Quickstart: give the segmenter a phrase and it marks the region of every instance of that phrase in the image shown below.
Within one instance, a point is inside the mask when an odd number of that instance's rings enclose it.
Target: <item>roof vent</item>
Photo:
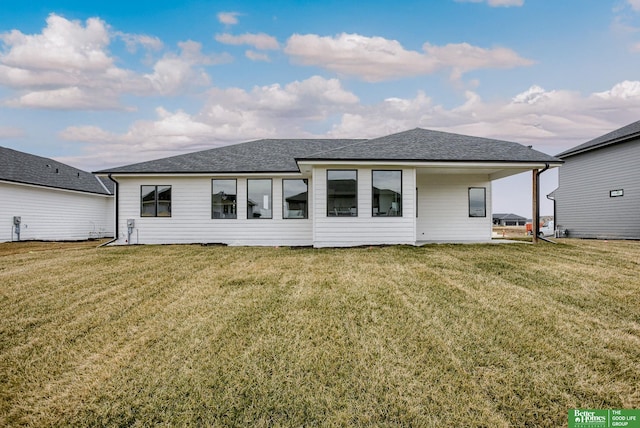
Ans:
[[[52,166],[50,164],[46,164],[46,167],[49,168]]]
[[[59,173],[59,169],[57,167],[55,171],[57,173]]]
[[[78,171],[77,176],[78,177],[80,177],[80,173]]]

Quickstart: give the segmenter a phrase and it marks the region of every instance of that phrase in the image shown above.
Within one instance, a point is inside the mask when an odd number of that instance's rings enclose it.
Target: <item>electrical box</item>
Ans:
[[[134,228],[135,226],[135,219],[127,219],[127,227],[130,228]]]
[[[21,216],[14,216],[13,219],[13,224],[17,226],[19,226],[21,223]]]

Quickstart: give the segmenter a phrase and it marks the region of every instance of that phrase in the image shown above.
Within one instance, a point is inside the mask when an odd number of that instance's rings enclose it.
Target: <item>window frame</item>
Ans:
[[[172,185],[140,185],[140,217],[149,218],[172,218],[172,202],[173,198],[172,191]],[[153,200],[154,206],[154,215],[144,214],[144,203],[143,196],[144,198],[143,189],[146,187],[155,189],[153,190],[154,196]],[[170,198],[168,201],[168,215],[159,215],[159,206],[161,201],[159,198],[159,188],[168,188],[170,191]]]
[[[372,171],[371,179],[371,213],[372,217],[376,217],[393,218],[403,217],[403,171],[400,169],[377,169]],[[392,208],[387,209],[387,215],[380,215],[379,211],[377,214],[374,212],[375,206],[375,197],[374,176],[376,172],[396,172],[400,173],[399,179],[400,189],[399,205],[395,215],[388,215]]]
[[[212,178],[211,181],[211,219],[218,220],[234,220],[238,218],[238,199],[237,201],[238,193],[238,183],[236,178]],[[235,203],[233,205],[235,217],[214,217],[214,203],[213,198],[215,194],[213,193],[214,189],[214,181],[233,181],[235,184]],[[220,205],[224,208],[224,203]]]
[[[309,219],[309,180],[305,178],[284,178],[280,181],[282,181],[282,218],[286,220],[305,219]],[[290,217],[285,214],[287,211],[286,205],[285,182],[288,181],[301,181],[305,183],[306,187],[306,193],[305,208],[303,217]]]
[[[269,220],[273,219],[274,210],[273,199],[273,178],[246,178],[246,205],[246,215],[247,219],[253,219],[258,220],[262,219],[265,220]],[[270,216],[268,217],[259,216],[255,216],[255,212],[250,217],[249,212],[250,207],[249,202],[249,198],[250,194],[249,187],[251,181],[269,181],[269,192]]]
[[[326,169],[326,217],[358,217],[359,206],[358,201],[358,169]],[[330,172],[355,172],[355,192],[354,196],[355,202],[355,213],[351,213],[351,207],[349,213],[344,213],[338,214],[336,207],[334,210],[335,214],[330,214],[329,201],[329,176]]]
[[[487,210],[486,191],[486,187],[468,187],[468,214],[469,218],[487,218]],[[471,202],[472,200],[472,190],[482,190],[483,202],[483,211],[482,215],[476,215],[472,210]]]

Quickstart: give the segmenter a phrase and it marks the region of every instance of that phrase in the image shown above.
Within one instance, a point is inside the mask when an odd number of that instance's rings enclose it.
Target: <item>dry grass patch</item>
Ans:
[[[445,245],[327,250],[182,246],[144,246],[95,248],[95,243],[40,243],[0,244],[0,425],[106,425],[359,426],[565,426],[568,408],[640,408],[640,246],[637,242],[565,241],[559,245]]]

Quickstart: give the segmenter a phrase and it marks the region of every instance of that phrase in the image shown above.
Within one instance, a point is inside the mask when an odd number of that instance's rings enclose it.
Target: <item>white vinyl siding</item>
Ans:
[[[624,143],[565,158],[565,164],[559,169],[559,189],[555,192],[556,204],[557,226],[568,230],[569,237],[614,239],[615,238],[640,239],[640,167],[640,141]],[[623,190],[625,195],[618,197],[610,197],[610,190]]]
[[[372,168],[358,168],[340,167],[340,169],[357,169],[358,217],[327,217],[327,185],[326,174],[327,168],[314,168],[312,184],[314,197],[313,210],[315,219],[313,237],[314,247],[335,247],[384,244],[415,244],[415,225],[414,196],[415,192],[414,169],[403,169],[403,217],[372,217]]]
[[[101,195],[12,183],[0,182],[0,241],[9,241],[16,240],[17,236],[13,232],[13,216],[20,216],[22,220],[21,227],[20,240],[83,240],[92,238],[109,237],[114,236],[114,198],[107,195]]]
[[[417,178],[418,196],[418,214],[417,223],[418,241],[482,241],[491,239],[492,217],[490,210],[491,204],[491,183],[486,175],[418,174]],[[469,187],[486,188],[486,202],[487,212],[485,217],[469,217]]]
[[[311,245],[312,228],[311,219],[282,219],[282,178],[252,176],[251,178],[273,178],[273,219],[247,219],[247,177],[219,177],[213,176],[191,177],[164,177],[118,177],[120,198],[119,235],[119,244],[126,244],[127,236],[126,220],[130,218],[135,220],[135,226],[131,236],[131,244],[199,243],[220,243],[230,245],[274,246],[283,245],[300,246]],[[141,185],[156,185],[154,184],[172,185],[172,216],[164,218],[139,217],[139,189]],[[237,219],[211,219],[211,180],[217,178],[237,178]]]
[[[282,180],[296,177],[289,175],[278,176],[262,175],[224,177],[214,176],[183,177],[178,176],[138,177],[116,177],[119,183],[119,244],[127,243],[127,218],[135,219],[135,227],[131,236],[131,244],[199,243],[220,243],[230,245],[339,247],[387,244],[413,244],[425,241],[487,241],[491,239],[491,183],[487,175],[455,174],[417,174],[415,168],[392,165],[365,167],[361,165],[341,165],[339,169],[357,169],[358,216],[346,217],[327,216],[327,170],[334,166],[314,166],[308,188],[309,219],[283,219]],[[372,216],[372,170],[402,170],[402,217]],[[140,185],[172,185],[172,217],[144,218],[139,217]],[[237,179],[237,219],[211,219],[211,179],[232,178]],[[247,178],[272,178],[272,219],[247,219]],[[468,187],[486,188],[487,216],[478,218],[469,217]],[[419,192],[419,217],[416,218],[416,186]]]

